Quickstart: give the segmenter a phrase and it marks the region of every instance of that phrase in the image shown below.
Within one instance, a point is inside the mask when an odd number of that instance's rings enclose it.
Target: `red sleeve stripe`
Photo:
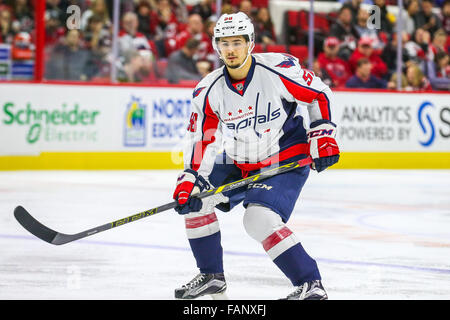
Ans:
[[[210,105],[208,96],[206,97],[203,110],[204,115],[201,129],[202,131],[202,139],[196,143],[195,142],[191,163],[191,168],[196,171],[198,170],[203,159],[204,154],[207,146],[215,141],[215,133],[218,127],[219,121],[218,117],[213,111]]]
[[[330,109],[329,100],[325,93],[301,85],[291,80],[286,78],[279,75],[281,80],[289,92],[298,100],[303,101],[307,103],[310,103],[317,99],[322,118],[331,121],[331,116]]]
[[[327,96],[324,92],[321,92],[317,97],[317,99],[320,111],[321,111],[322,119],[329,120],[331,121],[330,105],[329,100]]]

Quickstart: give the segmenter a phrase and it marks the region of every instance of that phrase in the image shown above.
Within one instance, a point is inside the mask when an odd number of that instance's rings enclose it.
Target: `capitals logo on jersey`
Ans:
[[[257,114],[257,103],[255,108],[252,106],[248,106],[247,108],[238,108],[238,116],[233,116],[232,112],[228,113],[229,118],[224,120],[228,129],[235,130],[237,134],[239,131],[248,127],[252,125],[257,135],[260,136],[256,129],[256,124],[263,124],[275,120],[280,117],[281,113],[280,108],[276,108],[275,110],[270,110],[272,109],[271,102],[268,102],[267,110],[267,114]],[[256,101],[258,101],[259,95],[258,92]],[[248,110],[242,110],[246,109]]]
[[[197,97],[205,87],[202,87],[195,89],[193,93],[193,98]]]
[[[295,62],[296,58],[292,56],[287,54],[284,54],[282,55],[286,57],[286,59],[274,67],[287,68],[289,68],[295,66]]]

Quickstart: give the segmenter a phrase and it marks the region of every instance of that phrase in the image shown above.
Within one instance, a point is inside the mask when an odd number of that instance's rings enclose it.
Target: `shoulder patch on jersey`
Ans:
[[[202,90],[206,88],[207,87],[202,87],[195,89],[193,92],[193,98],[197,97],[201,92]]]
[[[282,62],[275,66],[276,67],[285,68],[289,68],[295,66],[295,63],[296,59],[294,56],[287,54],[282,54],[285,58]]]

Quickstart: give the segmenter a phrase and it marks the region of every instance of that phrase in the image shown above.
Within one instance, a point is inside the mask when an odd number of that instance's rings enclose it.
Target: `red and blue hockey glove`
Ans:
[[[320,172],[338,162],[340,151],[335,139],[336,133],[336,125],[330,121],[326,120],[319,120],[311,123],[310,128],[307,133],[310,154],[314,162],[311,167],[319,172]]]
[[[186,169],[186,170],[179,174],[177,181],[177,185],[173,195],[173,199],[177,201],[179,205],[174,209],[180,214],[187,214],[191,212],[199,211],[202,207],[202,200],[191,196],[201,192],[205,189],[209,189],[210,187],[207,181],[200,175],[195,171],[190,169]]]

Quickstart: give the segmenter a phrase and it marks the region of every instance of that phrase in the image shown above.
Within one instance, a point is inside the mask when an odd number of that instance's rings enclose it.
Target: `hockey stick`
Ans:
[[[55,245],[61,245],[99,233],[152,215],[175,208],[178,202],[174,201],[130,216],[122,219],[118,220],[75,234],[66,234],[55,231],[45,226],[30,215],[27,210],[20,206],[16,207],[14,211],[14,215],[17,221],[28,231],[40,239]],[[254,181],[258,181],[280,174],[290,171],[297,168],[306,166],[312,163],[311,157],[306,158],[274,168],[246,178],[238,180],[197,194],[194,196],[201,199],[219,193],[224,192],[248,185]]]

